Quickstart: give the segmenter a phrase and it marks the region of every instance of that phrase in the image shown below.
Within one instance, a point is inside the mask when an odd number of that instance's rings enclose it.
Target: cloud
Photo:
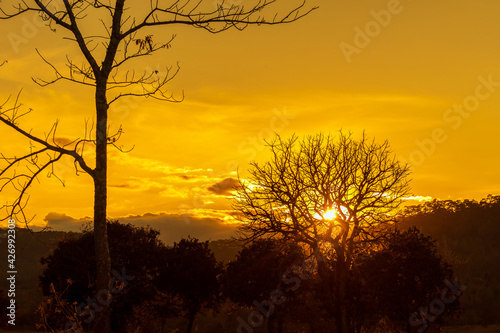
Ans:
[[[225,179],[209,187],[208,186],[208,190],[218,195],[231,195],[231,192],[238,189],[240,187],[239,182],[237,179],[231,178],[225,178]]]
[[[55,143],[59,145],[63,146],[71,144],[71,143],[75,141],[69,138],[63,137],[55,137],[54,140]]]
[[[76,232],[81,231],[82,227],[92,219],[87,217],[80,219],[76,219],[67,215],[63,213],[49,212],[44,219],[46,223],[46,227],[50,227],[54,230],[63,231],[67,232],[72,231]]]
[[[77,143],[82,139],[84,138],[80,137],[70,138],[68,137],[54,137],[53,139],[54,143],[60,146],[68,148],[75,148],[76,143]],[[86,153],[92,153],[95,146],[94,146],[92,142],[85,142],[85,144],[83,145],[79,145],[79,151],[80,153],[83,147]]]
[[[146,214],[139,216],[131,216],[119,219],[123,223],[130,223],[139,226],[150,226],[161,231],[160,237],[165,243],[170,244],[188,236],[194,237],[203,240],[208,240],[227,239],[234,235],[237,226],[223,223],[222,219],[212,218],[201,218],[186,214],[185,215],[161,213],[159,214]]]
[[[129,184],[108,184],[108,187],[119,188],[124,188],[131,189],[134,187]]]
[[[122,153],[110,150],[109,159],[114,161],[120,165],[129,166],[133,166],[147,172],[158,173],[168,176],[175,176],[184,179],[190,179],[208,173],[213,173],[212,169],[184,167],[174,167],[159,160],[137,157],[126,154],[120,154]]]
[[[410,196],[402,198],[404,200],[417,201],[421,202],[424,201],[432,201],[434,198],[430,196]]]
[[[194,237],[203,241],[208,240],[227,239],[234,235],[237,225],[233,224],[225,224],[220,218],[196,217],[186,214],[185,215],[160,213],[158,214],[147,213],[142,215],[137,215],[115,218],[125,224],[129,223],[136,226],[141,227],[149,226],[160,231],[160,239],[170,246],[179,240],[188,236]],[[47,226],[51,226],[54,230],[69,231],[80,231],[82,225],[89,221],[89,218],[76,219],[65,214],[61,213],[51,212],[43,219],[47,222]]]

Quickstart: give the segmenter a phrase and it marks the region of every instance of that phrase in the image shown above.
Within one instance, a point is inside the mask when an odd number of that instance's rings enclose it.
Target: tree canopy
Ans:
[[[454,300],[449,304],[445,304],[445,308],[434,320],[427,322],[429,318],[419,312],[437,299],[439,301],[444,289],[446,297],[455,297],[452,291],[447,290],[446,282],[454,281],[453,268],[438,254],[435,242],[431,237],[423,235],[417,228],[413,227],[405,231],[397,230],[390,234],[379,249],[359,257],[356,263],[356,271],[360,274],[352,286],[359,302],[357,311],[359,324],[365,319],[364,325],[368,327],[383,327],[387,330],[405,330],[409,332],[418,328],[431,326],[435,329],[452,315],[457,313],[459,306],[459,300]],[[413,317],[414,312],[419,314]]]
[[[112,221],[107,223],[110,237],[110,251],[113,262],[115,275],[120,276],[124,274],[132,279],[131,281],[116,281],[116,288],[125,288],[114,295],[110,304],[112,309],[111,326],[116,331],[122,330],[126,323],[123,319],[131,316],[134,304],[139,304],[155,296],[154,282],[158,277],[159,271],[163,264],[161,257],[165,245],[158,239],[159,231],[149,228],[141,228],[135,227],[130,224],[122,224],[117,221]],[[89,310],[83,307],[78,310],[83,327],[94,327],[93,319],[101,306],[99,298],[99,290],[95,283],[96,269],[95,258],[93,254],[94,240],[91,228],[88,228],[79,238],[67,239],[60,242],[55,250],[48,256],[41,259],[42,264],[46,265],[40,277],[40,285],[45,296],[52,297],[55,293],[64,294],[64,300],[70,304],[74,302],[90,306]],[[51,325],[58,325],[64,328],[67,323],[68,318],[60,318],[61,321],[50,322]]]
[[[248,241],[264,237],[279,238],[295,241],[305,245],[318,259],[318,273],[325,272],[325,258],[335,259],[334,287],[330,288],[334,299],[332,307],[338,332],[345,333],[350,332],[347,309],[347,286],[355,252],[369,247],[371,243],[378,242],[388,232],[387,228],[397,221],[395,214],[409,192],[410,167],[396,159],[387,141],[381,143],[368,139],[364,132],[360,139],[340,131],[337,136],[320,134],[309,136],[301,140],[295,135],[286,141],[279,137],[268,143],[271,153],[270,161],[262,163],[252,162],[247,179],[241,179],[233,207],[241,213],[241,238]]]
[[[402,200],[409,192],[409,166],[398,162],[394,157],[388,142],[378,143],[367,138],[365,134],[357,141],[352,135],[341,132],[336,136],[320,134],[299,140],[296,135],[286,141],[278,137],[268,144],[272,154],[270,161],[263,163],[253,162],[249,170],[250,176],[241,181],[241,187],[238,191],[234,205],[235,209],[241,212],[243,224],[240,230],[247,239],[255,239],[265,235],[293,239],[316,248],[321,241],[333,238],[335,243],[352,248],[354,244],[372,239],[379,225],[395,220],[390,214],[401,205]]]
[[[181,302],[184,316],[188,319],[187,333],[191,333],[196,316],[203,307],[214,307],[220,300],[220,284],[219,279],[222,272],[222,264],[218,263],[214,255],[208,246],[208,241],[202,242],[194,238],[187,238],[175,243],[173,247],[166,252],[166,259],[162,267],[160,275],[160,283],[161,289],[179,298]]]
[[[35,83],[43,87],[65,81],[92,88],[91,95],[95,103],[95,119],[85,121],[82,136],[72,135],[69,143],[60,143],[57,139],[58,120],[43,134],[24,129],[19,121],[33,109],[23,110],[18,94],[12,105],[1,104],[0,120],[6,127],[29,141],[30,152],[12,156],[0,155],[0,189],[9,188],[17,192],[17,197],[1,206],[8,213],[0,219],[13,218],[27,225],[34,218],[27,215],[24,209],[29,201],[29,189],[43,173],[58,177],[53,168],[64,156],[73,162],[76,173],[85,172],[91,179],[94,186],[94,201],[93,214],[96,266],[96,282],[99,290],[106,290],[111,278],[111,266],[107,230],[107,202],[108,146],[126,152],[118,142],[123,133],[121,125],[113,133],[110,129],[109,108],[123,97],[147,97],[164,101],[179,102],[183,97],[176,97],[168,92],[168,84],[177,74],[178,68],[167,67],[166,74],[158,76],[158,71],[135,71],[133,60],[170,48],[174,36],[155,39],[150,29],[182,26],[203,29],[211,33],[218,33],[231,29],[242,30],[251,25],[274,25],[294,22],[317,8],[306,8],[306,2],[299,2],[281,14],[268,12],[273,4],[284,1],[274,0],[255,1],[251,4],[225,6],[223,1],[214,7],[212,1],[162,1],[94,0],[21,0],[0,4],[0,20],[13,19],[25,15],[34,14],[41,18],[43,25],[54,33],[63,32],[62,37],[79,50],[79,59],[67,57],[66,67],[58,67],[44,56],[45,52],[36,51],[44,62],[53,70],[53,77],[44,79],[34,79]],[[110,311],[106,303],[97,319],[98,325],[97,332],[110,332]],[[95,154],[91,162],[88,151],[89,146]]]

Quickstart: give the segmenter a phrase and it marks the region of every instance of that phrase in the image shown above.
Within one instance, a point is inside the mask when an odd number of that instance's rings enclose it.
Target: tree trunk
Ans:
[[[310,333],[316,333],[316,326],[314,322],[310,322],[308,323],[309,325]]]
[[[268,321],[268,332],[271,333],[283,333],[285,329],[285,314],[280,311],[279,313],[276,313],[265,319]]]
[[[96,320],[94,332],[98,333],[111,333],[110,320],[110,309],[109,304],[111,300],[111,295],[109,291],[110,276],[111,270],[111,262],[108,242],[107,227],[107,113],[106,84],[98,81],[96,89],[96,109],[97,113],[96,136],[96,164],[94,176],[94,232],[95,252],[97,269],[96,284],[96,298],[100,311],[96,309]]]
[[[196,314],[196,312],[192,311],[189,313],[188,322],[187,333],[191,333]]]
[[[97,318],[95,329],[95,333],[111,333],[110,320],[111,311],[109,305],[112,299],[109,290],[109,286],[111,270],[111,262],[109,250],[107,230],[107,134],[108,119],[107,84],[109,78],[120,41],[121,21],[123,13],[125,0],[117,0],[115,6],[110,39],[105,58],[102,64],[101,70],[94,72],[96,76],[96,92],[95,96],[97,120],[96,127],[96,164],[94,177],[95,191],[94,216],[94,233],[97,270],[97,276],[96,281],[98,296],[106,291],[107,299],[103,305],[103,309]]]
[[[283,333],[284,331],[284,327],[285,321],[283,316],[280,316],[277,320],[277,333]]]
[[[267,333],[272,333],[272,325],[271,321],[268,317],[264,316],[264,332]]]
[[[318,260],[318,264],[317,268],[318,274],[320,278],[321,284],[321,291],[326,297],[325,301],[325,305],[329,313],[333,313],[334,320],[338,319],[335,314],[337,303],[334,293],[335,285],[332,286],[332,282],[334,285],[336,281],[331,281],[331,275],[329,274],[329,270],[325,261],[323,260]],[[331,328],[331,332],[338,332],[334,328],[335,322]]]
[[[346,306],[347,294],[348,274],[346,265],[343,258],[338,258],[335,265],[335,284],[334,288],[335,302],[335,309],[334,314],[335,318],[336,332],[341,333],[350,333],[348,321],[348,315]]]

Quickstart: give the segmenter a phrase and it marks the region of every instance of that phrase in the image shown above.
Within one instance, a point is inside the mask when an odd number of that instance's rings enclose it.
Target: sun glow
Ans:
[[[335,210],[331,209],[329,210],[327,210],[323,215],[324,219],[331,220],[335,219],[337,215]]]
[[[337,214],[335,210],[333,209],[329,209],[324,212],[321,215],[318,213],[315,214],[315,218],[319,219],[330,220],[334,220],[337,216]]]
[[[317,213],[313,216],[317,219],[320,219],[332,221],[336,220],[339,218],[344,219],[348,219],[349,213],[348,214],[348,209],[346,207],[340,206],[340,212],[337,208],[332,208],[328,209],[321,214]]]

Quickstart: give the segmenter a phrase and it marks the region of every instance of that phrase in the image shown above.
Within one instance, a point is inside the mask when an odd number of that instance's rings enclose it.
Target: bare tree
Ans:
[[[107,186],[107,153],[109,145],[122,149],[116,144],[122,133],[120,128],[116,133],[108,133],[108,112],[110,105],[125,96],[148,97],[176,103],[184,98],[176,98],[167,92],[167,85],[177,73],[178,68],[169,69],[165,75],[159,77],[156,71],[138,74],[133,70],[123,70],[134,59],[150,55],[160,50],[169,48],[174,37],[156,42],[163,38],[153,38],[150,28],[165,26],[189,26],[206,30],[211,33],[218,33],[233,28],[242,30],[251,25],[271,25],[291,23],[310,13],[317,7],[307,8],[305,1],[282,14],[271,13],[273,4],[286,2],[277,0],[258,0],[247,6],[239,5],[225,6],[224,1],[215,8],[212,1],[176,0],[172,1],[150,0],[148,4],[144,1],[110,0],[20,0],[13,5],[0,4],[0,19],[10,19],[30,13],[36,13],[46,22],[46,26],[55,33],[65,32],[64,37],[77,45],[83,58],[81,63],[68,58],[65,70],[54,65],[39,53],[42,58],[54,71],[54,77],[50,79],[34,79],[39,85],[44,86],[61,81],[68,81],[84,86],[89,86],[94,90],[95,108],[95,121],[86,123],[84,137],[65,145],[60,144],[56,138],[57,121],[45,136],[38,136],[20,126],[19,120],[32,110],[24,111],[18,97],[9,108],[6,103],[0,111],[0,121],[13,130],[31,141],[30,152],[20,156],[1,156],[5,164],[0,170],[1,190],[11,185],[19,194],[14,202],[3,207],[7,209],[7,218],[15,218],[27,224],[31,219],[23,213],[28,200],[28,189],[45,171],[54,176],[53,165],[66,155],[72,158],[77,172],[86,172],[91,178],[95,187],[94,206],[94,228],[97,269],[96,290],[107,290],[110,279],[110,260],[106,228]],[[96,320],[95,332],[110,332],[109,315],[109,306],[105,304],[104,309]],[[100,34],[86,35],[83,26],[95,26],[96,22],[102,24]],[[91,148],[95,153],[95,163],[91,164],[85,159],[84,152]],[[142,12],[136,8],[149,7],[142,17],[135,15]],[[95,16],[100,17],[100,22],[95,21]]]
[[[271,160],[263,164],[252,162],[248,179],[239,181],[241,186],[237,192],[234,208],[241,213],[242,224],[240,228],[242,239],[249,241],[263,237],[274,237],[294,240],[307,246],[319,259],[318,271],[320,275],[324,256],[335,258],[334,304],[333,309],[338,332],[346,333],[350,331],[344,304],[348,275],[353,263],[353,253],[365,244],[375,241],[383,236],[382,228],[396,221],[395,213],[405,196],[409,194],[409,166],[400,164],[394,157],[387,141],[380,144],[368,139],[364,134],[359,140],[340,132],[337,139],[321,134],[309,137],[299,142],[298,137],[294,136],[288,140],[283,140],[279,137],[268,144],[272,153]]]

